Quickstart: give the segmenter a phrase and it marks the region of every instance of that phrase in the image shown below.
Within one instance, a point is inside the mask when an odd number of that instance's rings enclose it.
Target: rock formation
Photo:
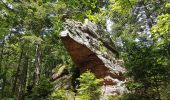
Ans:
[[[84,25],[80,22],[75,21],[67,19],[66,18],[64,25],[64,31],[61,32],[60,35],[64,44],[64,45],[68,51],[77,67],[80,71],[80,73],[82,73],[88,70],[89,70],[95,74],[97,78],[103,78],[104,80],[102,88],[103,99],[104,98],[111,95],[120,95],[127,92],[127,90],[125,86],[125,81],[126,81],[123,75],[124,72],[126,71],[123,65],[123,61],[118,59],[118,53],[115,47],[113,42],[108,42],[108,39],[103,38],[102,35],[104,31],[103,31],[97,27],[97,25],[87,20],[86,19]]]

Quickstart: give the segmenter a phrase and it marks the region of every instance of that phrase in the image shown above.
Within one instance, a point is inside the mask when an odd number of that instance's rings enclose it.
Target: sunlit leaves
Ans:
[[[99,88],[101,84],[101,82],[104,80],[100,79],[97,79],[94,74],[88,71],[84,73],[77,79],[80,81],[80,87],[76,90],[78,90],[78,93],[77,100],[97,100],[100,98],[98,98],[100,94],[100,88]]]
[[[68,17],[76,20],[83,21],[84,21],[84,18],[88,18],[93,21],[96,22],[100,19],[98,16],[99,12],[100,14],[100,9],[106,5],[105,1],[106,2],[107,1],[93,0],[62,0],[60,1],[64,1],[67,7],[67,14],[70,16]],[[101,6],[102,5],[104,6]]]
[[[170,8],[170,3],[168,3],[164,6],[167,8]]]
[[[110,9],[111,7],[111,11],[116,12],[120,14],[125,14],[130,13],[128,12],[133,10],[133,7],[136,2],[137,4],[137,0],[111,0],[110,3],[111,1]]]
[[[37,37],[34,35],[30,36],[24,36],[21,38],[22,42],[27,43],[31,43],[33,45],[37,44],[41,44],[42,40],[40,37]]]
[[[166,45],[169,44],[170,40],[170,14],[165,14],[158,16],[158,20],[159,19],[156,25],[152,27],[152,33],[153,39],[157,40],[157,44],[158,46],[166,44]]]

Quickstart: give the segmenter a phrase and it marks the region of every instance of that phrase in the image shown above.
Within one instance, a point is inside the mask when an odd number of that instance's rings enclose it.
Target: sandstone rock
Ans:
[[[97,78],[103,78],[104,80],[103,84],[102,89],[103,96],[104,98],[111,95],[120,95],[127,92],[125,85],[126,80],[123,74],[126,70],[123,65],[123,61],[122,61],[117,58],[118,53],[113,43],[109,43],[106,39],[102,38],[102,35],[101,30],[98,29],[96,25],[91,22],[87,20],[86,19],[86,23],[83,24],[79,22],[67,19],[65,22],[64,27],[64,31],[61,32],[60,35],[64,44],[64,45],[68,51],[74,62],[80,71],[80,73],[82,73],[88,70],[89,70],[95,74]]]

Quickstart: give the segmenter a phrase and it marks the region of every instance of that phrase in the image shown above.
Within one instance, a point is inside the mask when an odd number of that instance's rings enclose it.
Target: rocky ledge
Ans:
[[[126,79],[123,75],[123,73],[127,72],[123,65],[123,60],[119,60],[118,55],[118,53],[114,44],[110,39],[108,43],[108,38],[106,39],[102,37],[103,31],[97,27],[98,26],[90,21],[86,20],[84,24],[80,22],[75,21],[68,19],[66,19],[64,25],[64,29],[60,34],[60,35],[65,46],[73,60],[77,67],[80,71],[80,73],[82,73],[88,70],[89,70],[95,74],[97,78],[103,78],[104,80],[102,87],[101,86],[102,90],[103,98],[113,95],[121,95],[128,92],[128,91],[125,86]]]

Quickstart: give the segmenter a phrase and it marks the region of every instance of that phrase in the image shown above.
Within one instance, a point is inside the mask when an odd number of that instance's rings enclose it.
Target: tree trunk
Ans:
[[[36,47],[35,61],[35,82],[34,80],[35,84],[39,84],[38,83],[40,79],[40,55],[41,57],[40,49],[40,45],[39,43]]]
[[[24,56],[23,65],[20,70],[21,70],[20,73],[21,71],[19,78],[19,89],[18,96],[17,100],[24,100],[25,96],[25,92],[26,86],[27,76],[28,64],[28,60],[29,60],[27,52],[25,52],[23,58]]]
[[[1,53],[0,58],[0,73],[2,70],[2,66],[3,56],[4,48],[5,40],[3,40],[2,43]]]
[[[23,48],[21,47],[22,48],[19,59],[17,69],[14,80],[13,85],[12,92],[13,94],[16,93],[16,87],[17,81],[19,77],[19,75],[21,64],[22,59],[23,55]]]
[[[4,57],[3,56],[4,52],[5,40],[5,38],[2,42],[2,46],[0,58],[0,75],[1,79],[0,77],[1,81],[2,79],[1,83],[2,81],[1,85],[2,83],[1,88],[1,96],[3,97],[4,96],[4,92],[6,85],[6,79],[7,67],[3,67],[5,68],[3,69],[2,65]],[[7,60],[9,56],[8,54],[7,58]]]
[[[2,46],[0,54],[0,74],[1,72],[0,77],[3,77],[2,76],[2,64],[3,58],[4,46],[5,41],[3,40],[2,42]],[[3,79],[0,78],[1,81],[2,79],[1,83],[0,84],[2,84],[1,88],[2,86],[2,90],[3,90],[3,82],[4,84],[3,80],[5,79],[1,78]],[[3,93],[0,94],[3,95]],[[2,91],[2,92],[3,92],[4,91]]]

